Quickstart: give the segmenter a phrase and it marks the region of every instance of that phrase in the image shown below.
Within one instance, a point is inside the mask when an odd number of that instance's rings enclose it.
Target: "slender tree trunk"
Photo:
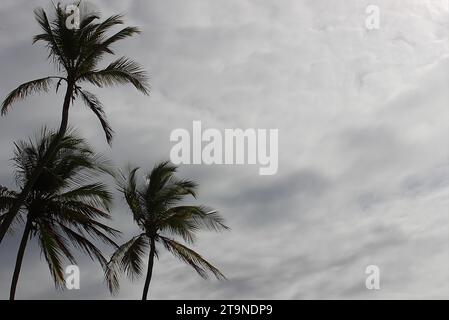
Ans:
[[[27,221],[23,234],[18,252],[14,271],[10,290],[10,300],[14,300],[18,281],[21,268],[24,255],[28,239],[31,229],[32,224],[30,218],[28,218]]]
[[[44,168],[54,155],[57,146],[64,136],[66,132],[68,124],[69,111],[74,89],[74,83],[69,81],[64,100],[61,124],[57,135],[50,146],[40,164],[36,167],[34,172],[27,182],[22,191],[0,225],[0,243],[1,243],[12,222],[25,201]]]
[[[153,268],[155,251],[155,239],[151,237],[150,242],[150,253],[149,257],[147,274],[144,287],[142,298],[142,300],[147,300],[148,293],[149,287],[151,281]]]
[[[66,132],[68,124],[69,114],[70,105],[72,101],[74,89],[74,82],[70,81],[69,80],[67,87],[66,93],[63,106],[61,122],[60,127],[58,134],[59,139],[62,139]]]

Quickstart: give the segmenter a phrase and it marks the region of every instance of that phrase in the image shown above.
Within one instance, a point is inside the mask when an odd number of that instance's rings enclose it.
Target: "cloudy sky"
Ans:
[[[199,201],[219,210],[233,229],[222,234],[203,233],[195,248],[224,271],[229,281],[205,281],[168,254],[162,254],[155,268],[149,297],[160,299],[263,299],[449,298],[449,150],[448,146],[449,122],[449,10],[445,1],[355,0],[216,0],[141,0],[131,1],[94,1],[104,14],[125,13],[127,22],[143,29],[142,35],[119,46],[116,51],[140,62],[151,74],[152,93],[150,97],[142,96],[130,87],[96,90],[103,101],[116,135],[111,149],[106,143],[96,118],[78,102],[72,109],[71,124],[99,150],[111,158],[120,168],[130,163],[149,170],[158,161],[168,159],[171,147],[170,132],[177,128],[191,129],[193,120],[201,120],[204,128],[245,128],[279,129],[279,170],[275,176],[259,176],[257,166],[184,165],[180,169],[180,176],[194,179],[200,184]],[[2,0],[0,6],[0,97],[5,96],[20,83],[56,72],[46,61],[46,50],[30,41],[39,30],[31,11],[38,6],[49,7],[49,1]],[[37,245],[30,243],[25,256],[17,293],[18,299],[109,299],[99,264],[80,258],[81,290],[56,293]],[[16,104],[8,116],[0,119],[0,184],[14,187],[11,168],[12,141],[30,136],[43,125],[57,126],[63,97],[50,93]],[[0,299],[7,299],[20,233],[6,239],[0,246]],[[117,195],[113,224],[124,232],[123,242],[136,231],[121,198]],[[365,267],[377,264],[381,273],[381,289],[373,291],[365,288]],[[136,299],[141,295],[143,280],[133,283],[123,279],[121,293],[115,298]],[[368,30],[365,25],[367,4],[376,4],[380,9],[380,29]]]

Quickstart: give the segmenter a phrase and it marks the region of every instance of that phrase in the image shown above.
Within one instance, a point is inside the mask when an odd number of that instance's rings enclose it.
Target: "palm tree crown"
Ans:
[[[135,27],[126,27],[116,32],[111,34],[111,29],[124,23],[122,15],[114,15],[101,22],[96,22],[99,18],[97,13],[87,13],[82,16],[78,30],[66,28],[67,13],[59,3],[55,10],[54,18],[50,19],[45,11],[41,8],[35,10],[35,17],[43,32],[35,36],[33,42],[43,42],[48,50],[48,56],[61,74],[57,76],[49,76],[24,83],[10,93],[3,102],[1,109],[2,116],[6,114],[12,104],[18,100],[22,99],[35,92],[48,91],[52,84],[56,84],[56,91],[64,81],[67,85],[67,92],[66,96],[67,108],[76,98],[80,98],[99,119],[109,143],[112,138],[113,132],[106,118],[103,107],[99,99],[93,94],[85,90],[80,86],[84,83],[89,83],[95,86],[100,87],[131,83],[138,90],[145,94],[149,94],[148,75],[137,63],[126,57],[119,58],[103,68],[98,65],[107,54],[115,54],[111,46],[119,41],[140,33],[139,29]],[[66,130],[68,113],[63,116],[61,129]]]
[[[36,237],[57,288],[63,288],[64,283],[63,262],[65,258],[74,265],[76,260],[72,252],[75,247],[99,262],[106,269],[107,261],[92,240],[100,240],[109,245],[117,246],[112,239],[120,233],[99,221],[110,218],[108,210],[112,199],[112,195],[104,184],[97,182],[93,182],[96,175],[109,171],[107,162],[99,155],[95,154],[85,142],[72,133],[64,137],[57,145],[56,153],[52,162],[46,164],[43,171],[26,200],[24,207],[20,210],[14,221],[13,225],[23,222],[25,227],[16,263],[11,290],[10,298],[14,299],[16,287],[27,241]],[[19,188],[26,184],[34,169],[39,163],[58,134],[44,129],[41,135],[35,142],[27,141],[16,143],[16,148],[13,160],[16,168],[15,178]],[[0,191],[0,211],[6,211],[16,200],[17,194],[2,187]]]
[[[142,232],[118,248],[111,258],[106,276],[110,291],[115,294],[119,289],[118,272],[125,272],[132,280],[143,274],[143,259],[150,248],[147,276],[142,299],[146,299],[151,278],[154,257],[159,255],[155,243],[159,243],[178,258],[192,267],[201,277],[207,278],[210,271],[217,279],[225,279],[224,275],[215,267],[208,262],[200,255],[186,246],[174,240],[169,236],[180,236],[186,243],[193,244],[196,238],[196,233],[202,229],[218,231],[229,229],[220,215],[215,211],[203,206],[196,206],[178,205],[188,195],[196,197],[195,191],[198,185],[189,180],[180,180],[174,177],[177,168],[166,161],[155,166],[151,173],[146,176],[147,183],[138,186],[136,176],[137,168],[130,170],[129,176],[123,176],[119,184],[120,188],[133,215],[134,220]]]

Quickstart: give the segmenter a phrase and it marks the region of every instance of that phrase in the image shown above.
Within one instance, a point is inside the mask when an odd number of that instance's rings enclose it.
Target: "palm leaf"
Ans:
[[[118,247],[116,243],[110,238],[119,236],[121,233],[117,230],[110,227],[90,217],[93,216],[94,208],[79,203],[78,206],[71,206],[66,204],[63,209],[56,211],[52,211],[52,213],[58,213],[52,219],[54,222],[76,230],[82,234],[87,233],[91,238],[99,240],[106,244],[111,245],[114,247]],[[97,214],[96,216],[101,216]]]
[[[59,224],[61,230],[67,237],[75,247],[86,253],[93,261],[94,259],[98,260],[102,267],[106,270],[107,261],[102,254],[100,249],[99,249],[90,241],[83,235],[76,232],[62,224]]]
[[[109,290],[112,294],[116,294],[119,290],[120,286],[119,281],[119,273],[126,270],[128,276],[135,277],[140,275],[142,263],[141,256],[139,255],[135,255],[136,252],[143,252],[144,250],[145,243],[142,239],[147,236],[143,233],[142,233],[117,248],[107,265],[107,269],[105,275],[106,282],[108,286]],[[130,248],[135,248],[132,250],[133,254],[127,254]],[[127,258],[123,257],[127,256]]]
[[[131,83],[135,88],[146,95],[149,95],[148,75],[140,65],[127,58],[123,57],[108,65],[104,70],[96,70],[82,74],[79,78],[82,81],[87,81],[99,87],[119,85]]]
[[[102,46],[108,47],[112,44],[116,42],[141,33],[141,31],[136,27],[127,27],[117,32],[117,33],[111,36],[101,43]]]
[[[149,243],[146,235],[140,235],[128,248],[124,254],[121,261],[122,267],[124,271],[131,280],[134,280],[142,275],[142,271],[143,263],[142,256],[146,255],[147,247]]]
[[[136,174],[139,168],[134,168],[129,170],[127,179],[123,174],[117,181],[120,190],[124,195],[127,203],[133,215],[134,220],[137,224],[141,225],[144,223],[145,217],[143,209],[141,202],[141,197],[139,192],[137,189]]]
[[[49,269],[55,283],[56,289],[62,289],[65,283],[62,262],[65,256],[72,264],[77,264],[75,259],[68,248],[66,240],[55,232],[49,225],[43,222],[39,222],[39,237],[40,247],[49,267]]]
[[[53,60],[59,68],[63,67],[68,71],[69,66],[67,61],[62,51],[55,35],[52,29],[51,24],[45,12],[42,8],[38,8],[34,11],[36,20],[43,30],[44,34],[40,34],[34,37],[33,42],[34,43],[41,41],[45,42],[47,47],[49,51],[49,58],[53,58]]]
[[[15,201],[17,196],[17,193],[13,191],[8,190],[7,188],[0,185],[0,212],[6,211]],[[0,217],[0,221],[1,223],[1,219]]]
[[[33,93],[40,92],[45,91],[43,92],[48,92],[50,85],[53,81],[52,77],[45,77],[47,78],[38,79],[24,83],[10,93],[5,99],[2,104],[1,110],[1,114],[4,115],[8,112],[8,109],[15,101],[26,98],[28,96]]]
[[[112,140],[113,135],[113,131],[107,120],[102,104],[99,100],[95,95],[91,93],[86,91],[78,90],[85,104],[92,110],[99,120],[101,124],[105,134],[108,143],[110,144]]]
[[[161,230],[168,229],[171,233],[181,235],[186,242],[192,242],[193,237],[189,234],[203,228],[214,231],[218,231],[229,230],[229,227],[224,224],[224,220],[218,213],[218,212],[207,207],[201,206],[179,206],[168,209],[161,218],[161,224],[159,227]]]
[[[211,272],[217,279],[222,280],[226,279],[224,275],[215,267],[208,262],[200,255],[191,249],[179,243],[174,240],[161,236],[159,236],[166,249],[176,256],[179,259],[189,265],[204,279],[208,278],[208,272]]]
[[[55,196],[58,201],[74,201],[88,203],[92,206],[97,207],[102,207],[108,210],[112,202],[112,194],[104,184],[100,183],[91,183],[68,191],[59,195]]]
[[[114,54],[114,51],[109,47],[116,42],[135,35],[140,33],[139,29],[135,27],[126,27],[110,37],[103,41],[101,38],[89,39],[90,43],[89,43],[83,48],[86,52],[81,55],[77,65],[80,70],[82,71],[81,74],[88,72],[93,70],[97,64],[106,53],[110,54]]]

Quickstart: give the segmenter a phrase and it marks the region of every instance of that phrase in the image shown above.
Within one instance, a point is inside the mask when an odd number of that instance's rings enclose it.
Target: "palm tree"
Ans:
[[[43,42],[48,49],[50,61],[55,65],[60,74],[49,76],[24,83],[11,92],[4,101],[1,107],[1,114],[5,115],[13,103],[25,98],[33,93],[46,92],[55,84],[57,93],[62,84],[66,83],[66,90],[62,107],[62,117],[56,142],[62,139],[67,129],[70,105],[79,97],[98,118],[104,131],[109,144],[114,134],[106,118],[102,103],[94,94],[83,89],[81,85],[87,83],[99,87],[127,84],[131,84],[138,90],[144,94],[149,95],[148,75],[139,64],[126,57],[122,57],[117,59],[104,68],[99,67],[100,63],[107,54],[114,54],[112,46],[117,42],[140,33],[139,29],[135,27],[126,27],[115,33],[109,32],[115,27],[124,23],[122,15],[114,15],[101,22],[96,22],[99,18],[97,13],[86,13],[81,18],[79,29],[67,29],[66,22],[69,16],[59,3],[55,8],[54,18],[50,19],[42,8],[35,9],[35,18],[44,32],[35,36],[33,43]],[[51,146],[40,164],[25,185],[0,226],[0,244],[3,239],[13,219],[23,205],[25,200],[42,171],[46,162],[50,160],[54,153],[54,146]]]
[[[229,229],[220,215],[215,211],[203,206],[196,206],[178,205],[188,194],[196,198],[195,192],[197,185],[189,180],[180,180],[174,177],[177,168],[166,161],[155,166],[153,170],[146,176],[147,184],[137,185],[136,173],[139,168],[131,169],[127,177],[123,175],[118,181],[119,188],[123,194],[136,222],[142,232],[118,248],[109,261],[106,278],[111,293],[116,294],[119,289],[119,273],[124,271],[131,280],[143,274],[143,259],[149,250],[147,271],[142,300],[146,300],[151,279],[154,259],[159,254],[155,244],[159,243],[178,258],[192,267],[201,277],[207,278],[210,271],[217,279],[225,279],[224,275],[215,267],[208,262],[200,255],[186,246],[174,240],[170,236],[180,236],[186,243],[193,244],[196,238],[196,233],[202,229],[218,231]]]
[[[10,299],[14,300],[20,272],[27,244],[30,239],[36,238],[48,265],[57,288],[63,288],[64,283],[63,260],[67,259],[71,264],[77,264],[72,252],[75,247],[99,262],[105,270],[107,261],[100,250],[92,241],[100,240],[109,245],[117,246],[112,238],[118,235],[119,231],[111,228],[99,221],[110,218],[108,210],[112,197],[105,185],[97,182],[91,182],[99,173],[108,172],[107,164],[100,156],[95,154],[85,142],[71,133],[62,138],[56,146],[56,153],[51,162],[46,164],[42,173],[26,199],[24,206],[13,221],[25,224],[18,252],[13,275],[10,292]],[[57,137],[57,133],[44,130],[36,141],[29,141],[17,143],[13,160],[16,168],[15,177],[19,188],[25,185]],[[0,191],[0,212],[13,204],[18,194],[3,187]]]

